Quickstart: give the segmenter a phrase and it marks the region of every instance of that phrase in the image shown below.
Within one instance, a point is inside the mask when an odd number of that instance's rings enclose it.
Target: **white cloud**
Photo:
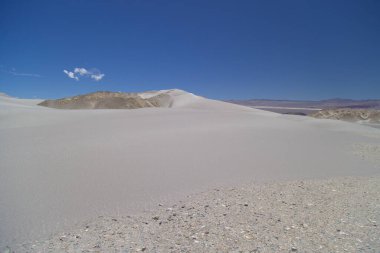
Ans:
[[[90,77],[96,81],[98,81],[102,79],[105,75],[106,74],[92,74]]]
[[[74,73],[78,73],[79,75],[83,76],[89,73],[85,68],[75,68],[74,71]]]
[[[70,78],[74,79],[78,81],[79,79],[77,76],[76,77],[74,72],[66,71],[68,70],[63,70],[64,73]]]
[[[98,70],[96,69],[88,70],[84,68],[81,68],[78,67],[74,68],[74,71],[63,70],[64,73],[70,78],[77,80],[79,80],[79,77],[88,77],[96,81],[100,81],[105,75]]]

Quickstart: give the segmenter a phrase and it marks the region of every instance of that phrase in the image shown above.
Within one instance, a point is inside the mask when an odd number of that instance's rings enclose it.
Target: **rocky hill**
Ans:
[[[53,100],[45,100],[38,105],[59,109],[132,109],[152,107],[170,107],[171,103],[171,93],[174,90],[168,90],[168,91],[137,93],[114,92],[102,91],[81,95],[65,98]]]
[[[330,119],[334,119],[347,121],[351,122],[370,123],[380,123],[380,110],[355,109],[342,108],[340,109],[329,109],[321,110],[312,114],[308,115],[315,118]]]
[[[331,99],[316,101],[308,101],[286,100],[281,100],[259,99],[237,100],[229,100],[225,102],[229,102],[252,107],[258,107],[256,106],[265,107],[284,107],[307,108],[332,109],[337,108],[375,109],[380,109],[380,99],[364,100],[359,100],[345,99],[335,98]]]

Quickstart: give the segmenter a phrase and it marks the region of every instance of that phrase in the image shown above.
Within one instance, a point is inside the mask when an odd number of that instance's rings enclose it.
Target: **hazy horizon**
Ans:
[[[372,100],[376,101],[380,100],[380,97],[376,98],[367,98],[357,99],[346,97],[331,97],[319,99],[309,99],[311,100],[303,99],[299,99],[277,98],[260,98],[253,97],[249,98],[240,98],[242,99],[234,98],[218,99],[216,100],[227,101],[233,101],[258,100],[279,101],[289,101],[310,102],[316,102],[328,100],[344,100],[363,101]],[[23,99],[58,99],[62,98],[75,96],[98,92],[124,92],[128,93],[133,91],[125,91],[105,90],[99,90],[93,91],[74,94],[63,97],[58,96],[44,97],[24,97],[14,96],[1,90],[0,89],[0,94],[3,94],[12,97]],[[134,93],[139,93],[149,91],[149,90],[137,90],[132,92]],[[166,90],[175,89],[177,88],[170,88]],[[151,90],[152,91],[158,91],[158,89],[156,90]],[[214,99],[211,97],[207,97],[212,99]],[[185,90],[189,93],[190,91]],[[194,93],[196,95],[200,95],[195,93]]]

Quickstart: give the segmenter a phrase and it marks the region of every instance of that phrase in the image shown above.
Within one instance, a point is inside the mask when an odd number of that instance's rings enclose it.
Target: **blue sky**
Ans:
[[[226,99],[233,98],[308,99],[323,99],[335,97],[362,99],[367,98],[380,98],[380,0],[309,0],[247,1],[147,0],[115,1],[105,0],[54,0],[38,1],[0,0],[0,91],[15,96],[29,98],[56,98],[100,90],[123,91],[140,91],[158,89],[178,88],[211,98]]]

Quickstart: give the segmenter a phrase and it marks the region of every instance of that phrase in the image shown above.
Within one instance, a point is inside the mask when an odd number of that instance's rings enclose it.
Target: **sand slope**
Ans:
[[[371,175],[379,171],[379,165],[354,154],[352,147],[356,144],[380,145],[380,130],[350,123],[277,114],[203,98],[178,90],[174,90],[169,93],[171,100],[171,108],[147,108],[134,110],[59,110],[37,106],[38,101],[21,100],[0,96],[0,245],[11,244],[13,239],[21,240],[43,236],[79,221],[102,214],[112,215],[137,211],[148,208],[164,199],[179,199],[187,194],[204,190],[214,187],[256,181],[314,178],[354,175]]]

